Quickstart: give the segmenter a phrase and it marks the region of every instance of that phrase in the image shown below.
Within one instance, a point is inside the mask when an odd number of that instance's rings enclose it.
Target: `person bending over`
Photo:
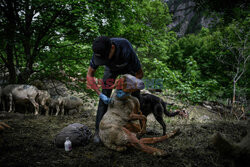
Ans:
[[[87,86],[90,88],[95,90],[99,97],[99,102],[96,116],[95,133],[93,140],[94,140],[94,143],[100,143],[101,141],[99,135],[99,125],[101,120],[103,116],[107,111],[108,105],[111,101],[110,97],[112,90],[110,86],[114,84],[115,80],[118,75],[126,74],[130,74],[134,76],[139,79],[143,79],[143,73],[140,62],[131,44],[127,39],[121,38],[111,38],[104,36],[100,36],[95,39],[92,45],[93,54],[87,74]],[[97,85],[94,77],[97,70],[99,66],[105,65],[105,69],[102,82],[102,91],[100,91]],[[136,97],[140,100],[140,91],[135,91],[132,95]]]

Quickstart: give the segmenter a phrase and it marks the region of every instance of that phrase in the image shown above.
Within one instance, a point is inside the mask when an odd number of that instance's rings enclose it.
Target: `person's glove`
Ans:
[[[99,95],[99,98],[106,104],[110,104],[111,102],[111,98],[109,98],[105,95],[102,93]]]

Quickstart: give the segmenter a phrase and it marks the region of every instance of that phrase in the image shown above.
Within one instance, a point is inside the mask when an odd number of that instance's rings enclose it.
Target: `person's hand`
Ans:
[[[87,85],[86,85],[88,89],[99,90],[100,87],[97,85],[94,77],[90,77],[88,76],[86,77],[87,83]]]
[[[110,104],[111,102],[111,98],[109,98],[105,95],[104,95],[102,92],[99,96],[102,101],[106,104]]]

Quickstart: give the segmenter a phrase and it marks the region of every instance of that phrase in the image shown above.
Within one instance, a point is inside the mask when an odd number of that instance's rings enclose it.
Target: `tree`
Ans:
[[[70,56],[64,56],[70,52],[68,52],[51,57],[58,57],[52,61],[50,57],[53,53],[61,53],[62,48],[65,48],[74,52],[74,47],[87,48],[83,46],[90,46],[94,38],[99,35],[128,37],[129,32],[127,27],[131,27],[130,22],[126,20],[134,20],[138,12],[138,6],[141,0],[126,0],[110,1],[102,0],[98,1],[92,0],[78,0],[76,1],[68,0],[0,0],[0,40],[1,44],[0,49],[0,63],[4,65],[9,73],[9,83],[25,83],[33,73],[42,71],[43,69],[36,67],[47,67],[42,61],[52,63],[60,59],[70,60]],[[91,55],[91,50],[88,48],[89,54],[84,51],[84,54],[79,55],[79,58],[89,59]],[[74,54],[74,60],[77,55]],[[143,41],[142,37],[139,41]],[[46,61],[47,58],[51,60]],[[132,40],[133,42],[137,40]]]
[[[0,5],[1,12],[0,13],[0,33],[1,39],[0,56],[2,61],[5,65],[9,72],[9,83],[24,83],[34,71],[33,65],[39,57],[45,48],[49,49],[53,44],[63,38],[72,39],[76,36],[81,36],[79,27],[80,19],[88,14],[86,6],[87,4],[83,1],[73,1],[67,0],[63,1],[57,0],[1,0]],[[89,25],[83,25],[82,29],[90,29]],[[21,71],[20,72],[17,79],[17,71]],[[85,39],[90,37],[85,35]]]
[[[220,55],[218,56],[218,60],[224,64],[231,66],[232,70],[233,90],[232,105],[232,109],[233,111],[234,107],[236,99],[236,94],[237,86],[238,82],[246,71],[247,69],[247,64],[249,61],[250,57],[249,52],[250,54],[250,50],[248,38],[250,34],[249,27],[248,28],[250,21],[250,17],[247,17],[245,20],[235,21],[232,22],[225,30],[223,34],[222,38],[220,38],[220,42],[222,47],[225,51],[225,55]]]

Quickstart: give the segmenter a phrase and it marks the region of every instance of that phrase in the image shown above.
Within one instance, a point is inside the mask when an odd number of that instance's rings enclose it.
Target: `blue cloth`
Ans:
[[[102,92],[99,96],[102,101],[106,104],[110,104],[111,102],[111,98],[109,98],[105,95],[104,95]]]
[[[112,44],[114,44],[116,49],[114,55],[108,64],[104,65],[108,68],[113,72],[121,73],[125,74],[126,73],[132,72],[136,73],[141,67],[140,61],[139,60],[130,42],[127,40],[123,38],[111,38]],[[93,56],[92,55],[92,59],[90,61],[90,65],[93,69],[97,69],[99,66],[95,64]]]
[[[125,98],[131,95],[131,93],[125,92],[122,90],[116,90],[116,94],[117,98],[121,98],[119,99],[124,98]]]

